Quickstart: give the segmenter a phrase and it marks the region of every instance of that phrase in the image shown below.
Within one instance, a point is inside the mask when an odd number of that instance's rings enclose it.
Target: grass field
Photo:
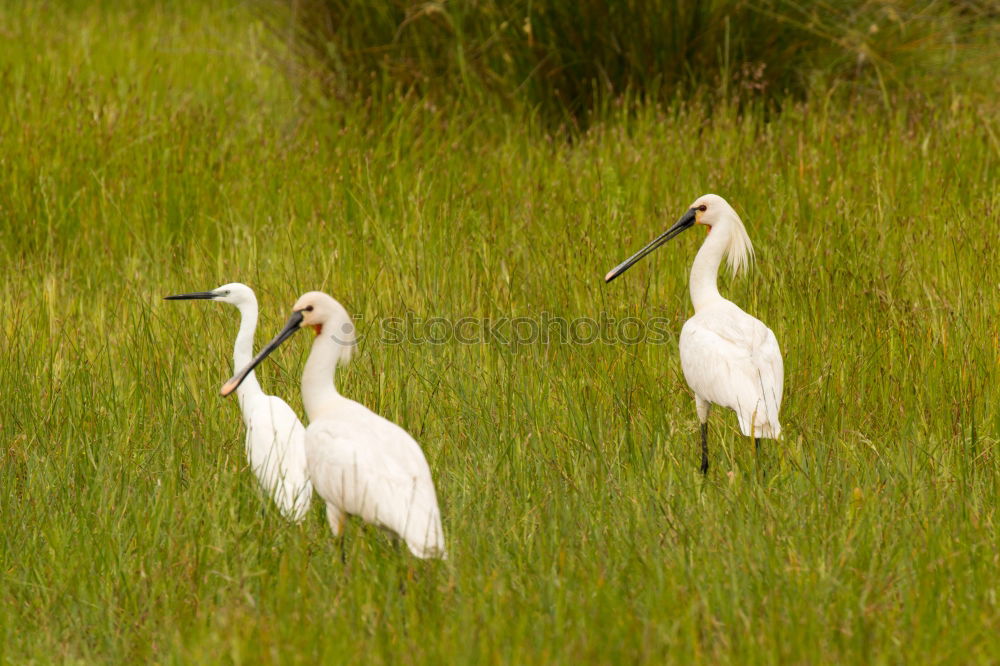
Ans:
[[[0,660],[5,662],[462,663],[995,663],[1000,657],[1000,172],[1000,115],[995,88],[956,87],[931,104],[852,104],[818,96],[766,121],[759,109],[684,107],[616,113],[570,141],[508,116],[454,116],[431,105],[405,104],[377,119],[313,113],[271,58],[267,32],[246,7],[182,1],[135,10],[32,3],[0,3],[0,331]],[[359,317],[360,354],[338,377],[340,390],[407,428],[423,446],[435,476],[450,552],[447,562],[417,561],[379,530],[351,522],[342,553],[318,506],[301,527],[290,527],[258,491],[246,461],[237,404],[217,394],[229,374],[237,313],[221,304],[163,302],[164,294],[209,289],[232,280],[251,284],[262,302],[261,344],[278,329],[299,292],[325,289]],[[711,469],[706,480],[698,473],[697,418],[680,368],[675,337],[691,312],[686,275],[700,238],[691,231],[608,286],[602,275],[674,221],[695,197],[710,190],[725,196],[741,213],[759,255],[749,279],[720,279],[721,291],[772,327],[785,353],[784,439],[755,453],[730,412],[713,412]],[[670,321],[665,344],[385,343],[379,322],[409,314],[416,318],[662,317]],[[263,386],[301,410],[297,380],[309,346],[296,337],[258,370]]]

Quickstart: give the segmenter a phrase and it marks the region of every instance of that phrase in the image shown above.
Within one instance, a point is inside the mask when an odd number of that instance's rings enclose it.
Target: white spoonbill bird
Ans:
[[[310,422],[306,432],[306,455],[310,477],[316,491],[326,503],[328,523],[336,536],[341,534],[345,514],[357,515],[368,522],[389,529],[403,539],[413,554],[420,558],[445,557],[445,544],[436,494],[429,467],[420,446],[405,430],[337,391],[334,380],[336,366],[348,364],[355,344],[355,332],[352,320],[342,305],[323,292],[308,292],[299,298],[283,330],[247,365],[223,386],[222,395],[226,396],[238,388],[261,361],[301,328],[310,327],[317,333],[302,376],[302,398]]]
[[[695,394],[696,408],[701,425],[702,473],[708,470],[707,441],[707,420],[711,404],[732,408],[736,413],[743,436],[754,436],[757,447],[761,437],[776,439],[780,436],[779,412],[783,390],[783,362],[776,337],[766,325],[720,295],[717,286],[717,273],[723,257],[727,257],[730,270],[735,275],[748,268],[753,259],[753,248],[740,217],[721,196],[706,194],[697,199],[675,224],[637,253],[605,275],[605,282],[610,282],[648,254],[685,230],[697,224],[706,225],[708,234],[694,260],[690,278],[690,294],[695,313],[682,327],[679,344],[682,368],[686,381]]]
[[[264,490],[271,496],[285,517],[299,523],[308,512],[312,497],[312,487],[307,473],[305,449],[305,429],[290,406],[280,398],[265,394],[255,376],[251,373],[244,381],[238,393],[238,400],[247,431],[245,445],[250,465]],[[235,369],[242,368],[250,362],[253,356],[253,342],[258,320],[258,305],[253,289],[241,283],[231,283],[219,287],[213,291],[189,293],[167,296],[165,300],[210,300],[233,304],[241,312],[241,322],[234,346],[233,356]]]

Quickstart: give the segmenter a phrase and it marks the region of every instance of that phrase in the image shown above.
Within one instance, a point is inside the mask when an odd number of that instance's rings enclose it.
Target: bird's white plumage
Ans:
[[[285,517],[296,522],[303,520],[309,509],[312,497],[312,487],[307,473],[305,447],[305,429],[292,408],[280,398],[265,394],[252,372],[238,389],[238,401],[246,429],[245,448],[250,466],[262,488],[271,497]],[[212,291],[173,296],[169,299],[186,299],[197,298],[227,303],[235,306],[241,313],[240,327],[234,345],[233,357],[235,369],[243,368],[253,358],[253,344],[258,318],[258,303],[253,290],[243,283],[231,283],[219,287]]]
[[[684,324],[679,341],[681,364],[686,381],[699,399],[732,409],[737,413],[741,432],[746,436],[778,438],[780,433],[779,413],[783,389],[783,362],[776,337],[768,327],[729,301],[721,300],[701,310]]]
[[[734,274],[748,267],[753,261],[753,248],[742,222],[735,210],[720,196],[709,194],[701,197],[692,204],[691,210],[696,211],[696,223],[707,226],[709,233],[694,259],[690,276],[690,295],[696,314],[683,325],[679,343],[682,368],[687,382],[697,397],[699,417],[703,423],[707,418],[707,403],[728,407],[736,411],[742,433],[747,436],[776,438],[780,436],[779,414],[783,391],[783,362],[776,337],[766,325],[720,295],[717,286],[718,270],[723,258],[727,257]]]
[[[302,375],[303,402],[310,422],[304,438],[307,467],[313,487],[326,503],[328,521],[334,533],[340,535],[345,514],[356,515],[366,521],[391,530],[404,540],[412,553],[421,558],[446,557],[445,543],[435,489],[428,464],[419,445],[405,430],[338,392],[334,380],[336,367],[349,362],[355,342],[354,324],[343,306],[323,292],[310,292],[300,297],[284,330],[241,371],[222,388],[224,396],[239,388],[254,367],[296,331],[302,329],[314,329],[316,336]]]
[[[246,451],[251,468],[263,488],[273,499],[284,516],[299,523],[309,511],[312,497],[312,486],[308,476],[305,445],[306,430],[290,406],[278,397],[266,395],[262,393],[239,400],[247,430],[245,441]]]
[[[698,198],[675,224],[605,276],[605,281],[610,282],[651,252],[693,225],[704,225],[708,233],[694,260],[690,275],[690,294],[695,313],[682,327],[679,343],[682,368],[687,382],[695,394],[696,410],[701,423],[702,457],[701,472],[708,473],[707,422],[712,403],[730,408],[736,411],[742,434],[758,438],[779,438],[781,431],[779,415],[783,391],[783,361],[775,334],[760,321],[720,295],[717,285],[718,272],[723,259],[727,257],[730,270],[735,275],[749,268],[754,260],[753,246],[738,214],[721,196],[708,194]]]
[[[445,553],[444,536],[434,487],[429,467],[419,446],[406,431],[356,402],[345,398],[322,418],[310,424],[306,433],[306,453],[314,488],[327,503],[331,526],[338,526],[342,513],[360,516],[364,521],[392,530],[404,540],[413,554],[424,559]]]

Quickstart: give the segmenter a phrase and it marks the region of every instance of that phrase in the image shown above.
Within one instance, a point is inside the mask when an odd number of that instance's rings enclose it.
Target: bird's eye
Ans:
[[[304,308],[304,311],[311,312],[314,310],[314,306],[310,305]]]
[[[703,212],[707,210],[707,205],[703,204],[698,207],[698,210]]]

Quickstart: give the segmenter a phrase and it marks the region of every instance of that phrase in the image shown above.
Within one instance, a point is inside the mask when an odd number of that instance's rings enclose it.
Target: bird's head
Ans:
[[[705,194],[694,201],[689,208],[689,213],[693,215],[693,223],[707,226],[708,233],[716,225],[725,224],[734,218],[739,219],[735,211],[723,197],[713,194]]]
[[[605,282],[610,282],[647,255],[681,233],[697,224],[705,225],[708,231],[716,229],[725,234],[725,251],[729,258],[729,264],[734,273],[741,272],[753,259],[753,249],[739,216],[726,200],[716,194],[705,194],[695,200],[684,214],[668,229],[638,252],[605,275]]]
[[[235,391],[249,373],[265,358],[299,330],[308,327],[315,331],[317,338],[321,336],[332,341],[335,346],[335,361],[341,365],[346,365],[350,359],[356,342],[355,328],[350,316],[341,304],[324,292],[312,291],[303,295],[297,300],[283,329],[275,336],[247,366],[231,378],[222,388],[222,395],[226,396]]]
[[[165,297],[165,300],[211,300],[228,303],[238,307],[247,304],[256,303],[255,295],[252,289],[243,283],[230,283],[206,292],[196,292],[172,295]]]
[[[322,334],[330,337],[339,344],[351,348],[356,344],[354,324],[346,310],[339,302],[323,292],[313,291],[302,295],[293,306],[293,317],[297,314],[301,315],[300,328],[311,327],[317,336]],[[343,358],[342,363],[347,361]]]

